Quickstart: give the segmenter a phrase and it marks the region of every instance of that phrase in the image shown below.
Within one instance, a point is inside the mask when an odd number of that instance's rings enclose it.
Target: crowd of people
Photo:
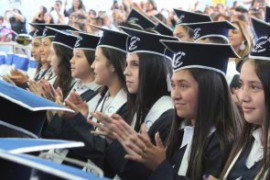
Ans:
[[[62,156],[93,163],[104,171],[106,177],[117,179],[229,179],[269,179],[270,151],[269,147],[270,139],[269,89],[270,73],[270,10],[264,1],[252,1],[249,10],[235,2],[233,7],[229,8],[220,4],[206,7],[204,12],[196,11],[196,4],[188,12],[180,8],[158,11],[153,0],[138,4],[131,1],[114,2],[111,8],[112,18],[105,12],[91,9],[87,12],[82,0],[74,0],[72,8],[66,9],[67,5],[60,0],[56,0],[53,10],[49,11],[42,6],[32,19],[32,55],[37,63],[36,75],[32,78],[15,68],[2,79],[72,110],[75,112],[55,111],[48,111],[40,136],[43,138],[82,141],[86,145],[82,148],[66,149],[52,152]],[[2,22],[9,22],[13,31],[17,33],[25,33],[25,19],[18,9],[13,9],[11,19]],[[49,176],[37,172],[34,176]],[[63,159],[60,163],[69,164]],[[82,169],[87,171],[87,166]]]

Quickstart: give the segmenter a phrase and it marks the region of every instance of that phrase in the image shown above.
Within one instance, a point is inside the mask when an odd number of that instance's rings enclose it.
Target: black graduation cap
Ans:
[[[266,6],[265,9],[265,21],[266,23],[270,23],[270,6]]]
[[[253,59],[270,60],[270,24],[267,23],[261,20],[254,18],[252,18],[252,22],[253,24],[254,30],[258,38],[257,42],[256,43],[252,49],[249,55],[249,57]]]
[[[59,44],[68,48],[73,49],[73,48],[75,45],[78,37],[68,32],[63,30],[59,30],[51,27],[47,27],[47,29],[49,29],[53,31],[55,31],[55,33],[56,33],[53,41],[52,42],[52,43]]]
[[[153,31],[157,32],[159,34],[169,36],[173,36],[173,30],[157,18],[154,16],[152,17],[155,18],[158,22],[158,23],[153,29]]]
[[[78,37],[75,45],[74,48],[79,49],[90,50],[95,51],[96,48],[100,39],[100,37],[98,36],[92,35],[85,32],[79,31],[80,32],[75,32],[77,33],[79,37]]]
[[[14,154],[4,150],[0,150],[0,157],[1,179],[18,179],[22,180],[37,179],[47,179],[49,178],[43,175],[49,175],[50,179],[69,179],[84,180],[88,179],[95,180],[102,180],[102,179],[106,180],[107,178],[98,177],[92,173],[85,172],[80,169],[66,165],[55,163],[49,160],[40,158],[33,155],[21,154]],[[31,175],[32,169],[41,171],[43,176],[37,176],[37,174]]]
[[[208,15],[196,13],[182,10],[178,9],[174,9],[174,11],[179,19],[179,24],[182,23],[189,23],[206,22],[210,22],[211,20],[210,16]]]
[[[28,23],[35,28],[35,31],[33,35],[34,38],[42,38],[44,26],[43,28],[40,24],[41,23]]]
[[[185,25],[189,27],[194,30],[194,34],[193,38],[196,40],[198,40],[202,38],[213,37],[220,37],[227,41],[228,43],[228,33],[229,29],[236,29],[230,22],[226,21],[218,21],[214,22],[207,22],[193,23],[189,23]]]
[[[39,24],[39,26],[43,26],[43,37],[55,37],[55,36],[57,32],[52,30],[53,29],[49,29],[48,27],[64,31],[72,30],[75,31],[79,31],[79,30],[75,28],[68,25],[51,24],[50,24]]]
[[[156,24],[153,22],[148,18],[137,10],[133,8],[132,9],[129,14],[126,20],[128,22],[131,24],[138,26],[142,30],[151,28],[155,27]]]
[[[101,36],[98,44],[97,47],[105,47],[113,49],[126,53],[126,44],[128,36],[127,34],[121,32],[108,29],[102,28],[97,26],[91,25],[93,27],[99,30],[103,31],[102,36]]]
[[[38,138],[38,136],[29,131],[27,131],[27,130],[17,126],[11,124],[0,120],[0,138],[12,137],[23,138]]]
[[[197,43],[183,42],[175,41],[161,40],[162,44],[169,49],[175,53],[172,66],[173,66],[174,71],[191,68],[199,68],[212,70],[220,73],[224,75],[226,74],[227,66],[229,57],[240,57],[236,53],[231,45],[227,44],[215,44]]]
[[[170,56],[167,56],[167,54],[165,54],[166,49],[160,42],[161,39],[172,40],[178,40],[174,37],[161,35],[148,32],[134,29],[129,28],[125,27],[121,27],[121,29],[129,35],[129,37],[127,43],[127,51],[130,53],[135,53],[139,52],[155,54],[157,55],[164,56],[164,55],[170,59]]]
[[[0,120],[25,129],[33,133],[38,136],[40,135],[44,122],[46,118],[46,110],[55,110],[68,111],[72,112],[73,111],[65,107],[59,105],[53,102],[36,95],[13,85],[0,80],[0,107],[1,111],[0,112]]]

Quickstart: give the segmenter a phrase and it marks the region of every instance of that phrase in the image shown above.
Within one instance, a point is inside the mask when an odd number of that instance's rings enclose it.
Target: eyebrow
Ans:
[[[184,79],[177,79],[175,80],[171,79],[172,82],[180,82],[178,83],[187,82],[187,83],[190,82]]]
[[[247,81],[249,83],[254,84],[252,83],[257,83],[262,84],[260,81],[256,80],[251,80]],[[243,82],[243,80],[241,79],[238,80],[241,82]]]

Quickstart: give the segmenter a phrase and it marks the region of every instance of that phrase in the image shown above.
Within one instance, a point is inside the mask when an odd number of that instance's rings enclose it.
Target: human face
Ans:
[[[238,97],[241,103],[241,107],[243,111],[245,120],[249,123],[255,124],[257,125],[261,125],[263,124],[263,120],[266,112],[265,107],[265,97],[262,83],[261,82],[256,73],[254,61],[248,60],[250,61],[245,62],[241,70],[240,79],[240,84],[241,84],[240,88],[238,92]]]
[[[78,0],[74,0],[73,3],[74,8],[79,8],[80,4],[80,1]]]
[[[71,69],[72,77],[74,77],[80,79],[85,79],[90,76],[91,71],[92,73],[91,67],[88,62],[84,52],[82,49],[74,49],[73,54],[73,56],[71,60],[70,59]]]
[[[32,47],[31,52],[34,59],[38,62],[41,60],[40,50],[41,44],[41,39],[39,38],[33,38],[32,43]]]
[[[42,41],[40,49],[41,62],[47,62],[49,61],[49,57],[51,49],[52,44],[50,39],[45,37],[46,38],[42,38],[41,43]]]
[[[58,2],[55,2],[54,8],[58,13],[60,11],[62,7],[62,3]]]
[[[50,53],[51,51],[50,58],[50,64],[52,68],[52,70],[57,76],[58,72],[59,58],[58,58],[54,49],[52,45],[51,48]]]
[[[181,41],[186,41],[191,42],[193,41],[192,37],[189,36],[186,30],[183,26],[176,26],[173,32],[174,37],[176,37]]]
[[[239,49],[239,48],[241,44],[244,40],[244,37],[241,31],[239,26],[235,23],[232,24],[234,25],[238,28],[237,29],[233,29],[229,30],[229,42],[234,48],[235,49]]]
[[[114,69],[112,65],[108,63],[110,62],[109,61],[104,55],[101,48],[99,46],[96,50],[95,55],[95,60],[90,67],[94,69],[95,77],[95,81],[97,84],[104,85],[109,85],[111,81],[114,76]]]
[[[186,70],[179,70],[181,71],[176,71],[173,75],[171,79],[172,85],[171,96],[174,102],[176,112],[179,117],[188,119],[193,120],[196,118],[198,93],[198,84],[191,74],[190,71]]]
[[[125,77],[126,81],[126,85],[129,93],[132,94],[136,94],[138,92],[139,82],[139,58],[137,54],[136,53],[132,53],[127,55],[127,65],[124,72]]]

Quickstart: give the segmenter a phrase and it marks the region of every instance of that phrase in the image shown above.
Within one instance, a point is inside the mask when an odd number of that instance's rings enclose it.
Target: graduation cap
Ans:
[[[61,140],[45,139],[41,139],[21,138],[0,138],[0,149],[3,150],[7,151],[14,154],[23,153],[28,153],[37,151],[41,151],[53,149],[67,148],[82,147],[84,146],[84,143],[80,142],[70,141]]]
[[[229,57],[240,57],[236,53],[231,45],[225,44],[213,44],[182,42],[177,41],[161,40],[162,44],[170,50],[176,53],[175,54],[172,65],[174,70],[175,71],[183,69],[194,68],[199,68],[212,70],[220,73],[224,75],[226,74],[227,66]]]
[[[270,60],[270,24],[267,23],[261,20],[254,18],[252,18],[252,21],[255,32],[258,38],[257,42],[251,50],[249,56],[249,58],[256,59],[266,60]]]
[[[230,22],[226,21],[218,21],[214,22],[207,22],[193,23],[189,23],[185,25],[189,27],[194,30],[194,34],[193,38],[196,40],[209,37],[218,37],[222,38],[228,42],[228,33],[229,29],[236,29]]]
[[[153,29],[153,31],[157,32],[159,34],[169,36],[173,36],[173,30],[157,18],[154,16],[153,16],[158,22],[158,23]]]
[[[33,133],[38,136],[40,135],[43,124],[46,118],[46,110],[67,111],[72,112],[72,110],[36,95],[32,93],[25,90],[0,80],[0,106],[1,110],[0,113],[0,120],[4,121],[13,125],[18,126],[27,130]]]
[[[77,39],[76,43],[74,47],[75,49],[79,49],[90,50],[95,51],[96,48],[100,39],[100,37],[98,36],[92,35],[81,31],[79,32],[75,32],[77,33],[79,37]]]
[[[182,23],[189,23],[206,22],[210,22],[211,20],[210,16],[208,15],[196,13],[182,10],[178,9],[173,9],[179,19],[179,24]]]
[[[126,53],[126,44],[128,36],[127,34],[117,31],[112,30],[99,27],[98,26],[90,25],[91,26],[99,30],[103,31],[102,36],[101,36],[99,41],[97,47],[104,47],[113,49]]]
[[[79,31],[79,30],[75,28],[68,25],[64,25],[52,24],[39,24],[39,26],[43,28],[43,37],[55,37],[55,36],[57,32],[52,29],[49,29],[51,28],[58,29],[56,30],[69,31],[67,30]],[[48,28],[49,26],[50,28]]]
[[[32,178],[42,179],[42,177],[35,177],[31,176],[31,170],[33,169],[38,170],[50,175],[50,179],[71,179],[82,180],[86,179],[99,180],[105,179],[107,178],[102,178],[95,175],[91,173],[86,173],[80,169],[65,165],[55,163],[48,160],[37,157],[32,155],[20,154],[13,154],[7,151],[0,150],[0,162],[1,174],[1,178],[6,179],[13,179],[28,180]]]
[[[270,23],[270,7],[268,6],[266,6],[265,9],[265,21],[266,23]]]
[[[42,38],[43,34],[44,27],[40,25],[43,25],[40,23],[28,23],[35,28],[35,31],[33,35],[33,38]]]
[[[152,28],[156,26],[157,25],[148,18],[140,12],[137,10],[133,8],[132,9],[129,14],[126,20],[128,22],[131,24],[136,25],[138,27],[142,30]]]
[[[38,136],[37,136],[31,132],[27,130],[17,126],[11,124],[0,120],[0,138],[6,137],[10,137],[27,138],[38,138]]]
[[[78,37],[68,32],[63,30],[59,30],[51,27],[48,27],[46,28],[56,32],[55,37],[53,41],[52,42],[52,43],[61,45],[66,47],[70,49],[74,49],[73,48],[75,45],[77,41],[77,39]]]
[[[155,54],[157,55],[164,56],[164,55],[170,59],[170,56],[166,56],[169,54],[165,54],[166,49],[160,42],[161,39],[172,40],[178,40],[174,37],[161,35],[148,32],[139,30],[137,30],[125,27],[121,27],[121,29],[129,35],[129,37],[127,43],[127,51],[130,53],[141,53],[139,52],[146,53]]]

